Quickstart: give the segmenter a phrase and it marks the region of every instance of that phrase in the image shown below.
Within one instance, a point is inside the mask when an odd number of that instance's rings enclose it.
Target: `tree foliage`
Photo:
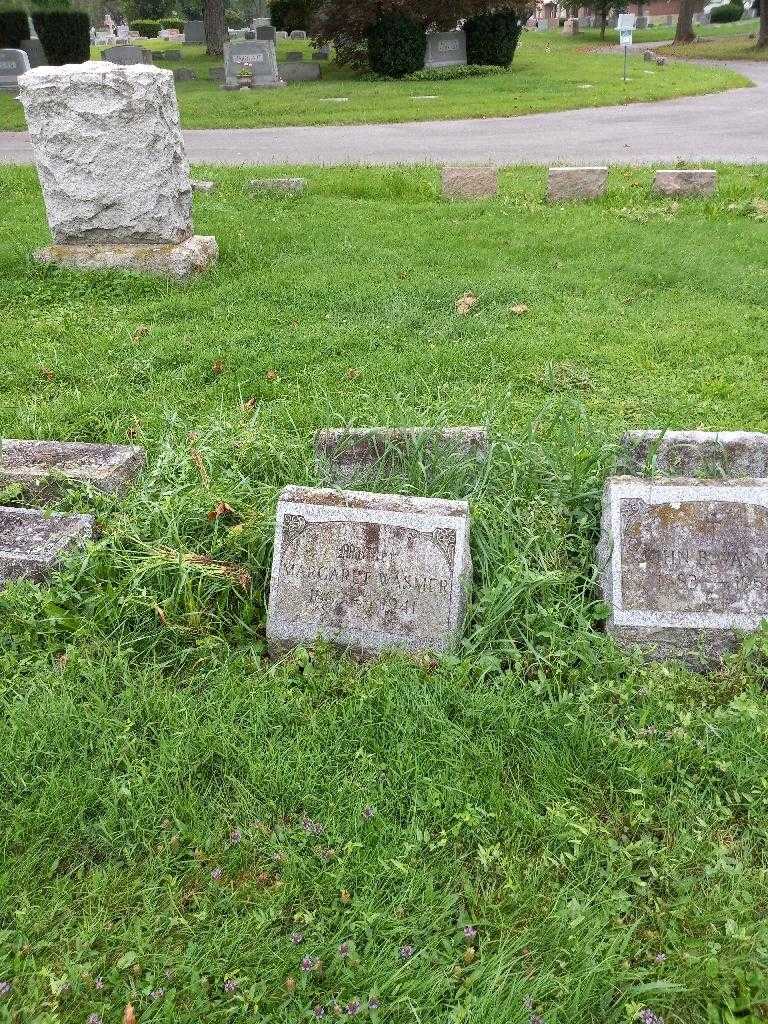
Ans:
[[[392,15],[404,17],[425,30],[444,30],[454,28],[459,20],[504,9],[522,10],[524,4],[517,0],[324,0],[317,14],[313,34],[315,38],[323,41],[344,40],[347,45],[363,42],[371,29],[379,19]]]

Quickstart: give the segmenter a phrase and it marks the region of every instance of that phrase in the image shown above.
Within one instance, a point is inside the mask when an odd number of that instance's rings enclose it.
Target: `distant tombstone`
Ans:
[[[548,180],[547,197],[549,202],[577,201],[598,198],[604,195],[606,191],[608,172],[608,167],[550,167],[548,171]]]
[[[274,650],[286,649],[323,639],[353,653],[368,657],[393,648],[414,653],[448,650],[461,632],[471,575],[467,502],[288,486],[279,498],[267,622],[267,639]]]
[[[328,482],[345,486],[357,477],[391,475],[406,471],[409,461],[414,460],[428,467],[444,467],[452,463],[481,463],[487,460],[489,443],[486,429],[482,427],[452,427],[448,428],[327,428],[316,432],[314,441],[316,470],[319,476]]]
[[[306,31],[302,30],[294,30],[290,32],[290,39],[297,40],[306,40],[307,36]]]
[[[579,34],[580,26],[580,22],[578,18],[567,18],[562,29],[563,35],[572,36]]]
[[[461,166],[443,168],[441,172],[441,191],[444,198],[453,200],[466,199],[474,199],[494,197],[498,194],[498,169],[492,166],[483,166],[475,167]]]
[[[43,66],[48,63],[44,49],[38,37],[21,41],[20,48],[27,54],[31,68]]]
[[[182,54],[180,50],[168,50],[160,52],[155,51],[153,55],[165,62],[180,62],[182,58]],[[147,52],[152,53],[152,51],[148,51]]]
[[[455,30],[447,32],[433,32],[427,34],[427,41],[424,68],[466,65],[467,64],[466,36],[463,30]]]
[[[244,85],[255,87],[272,87],[280,85],[274,43],[266,40],[244,40],[225,44],[225,88],[236,89]],[[247,78],[242,74],[247,71]]]
[[[271,27],[271,22],[269,17],[254,17],[251,22],[251,27],[255,32],[258,28],[267,27]]]
[[[738,645],[738,633],[755,631],[768,616],[768,479],[710,481],[682,478],[647,480],[626,475],[608,479],[603,497],[603,523],[598,555],[604,599],[611,610],[607,628],[622,646],[642,646],[655,659],[680,658],[698,666],[715,660]]]
[[[688,170],[667,169],[655,171],[653,189],[655,193],[669,197],[699,196],[704,197],[711,196],[715,191],[717,180],[717,171],[713,169],[696,169]]]
[[[327,61],[330,57],[330,45],[325,45],[314,50],[312,54],[312,59],[316,61]]]
[[[116,33],[118,40],[128,40],[129,36],[129,26],[126,24],[122,24],[117,27]]]
[[[536,30],[539,32],[544,32],[549,31],[550,27],[549,22],[544,19],[539,19],[536,26]]]
[[[225,81],[225,66],[211,66],[209,69],[209,78],[221,82]]]
[[[19,76],[30,70],[30,61],[25,51],[18,49],[9,48],[0,50],[0,91],[16,92],[18,88],[18,80]]]
[[[184,39],[185,43],[204,44],[206,41],[204,29],[204,24],[201,20],[185,21],[184,28]]]
[[[304,56],[303,51],[290,51],[285,54],[284,61],[287,62],[295,62],[302,61]]]
[[[20,485],[25,492],[37,495],[56,489],[57,483],[62,480],[71,483],[88,485],[103,493],[117,493],[124,490],[145,464],[146,459],[144,449],[137,446],[51,441],[4,439],[0,444],[0,486]]]
[[[255,31],[257,40],[265,40],[275,42],[276,40],[276,30],[270,25],[258,26]]]
[[[320,63],[316,61],[295,61],[278,63],[278,68],[280,79],[285,82],[317,81],[321,79],[321,70]]]
[[[194,69],[186,67],[173,68],[174,81],[178,82],[183,81],[197,80],[197,73]]]
[[[131,65],[146,64],[147,60],[143,49],[137,46],[131,45],[121,45],[104,49],[102,52],[102,59],[112,63],[126,66]]]
[[[283,30],[278,30],[276,34],[277,41],[286,41],[289,37],[288,32]]]
[[[646,29],[648,26],[648,20],[647,16],[643,15],[637,15],[635,22],[635,29]]]
[[[620,472],[638,475],[653,475],[704,478],[768,478],[768,433],[733,431],[714,432],[673,430],[632,430],[622,436],[619,460]]]
[[[251,41],[256,39],[256,32],[251,29],[246,29],[243,33],[242,37],[246,40]]]
[[[110,31],[97,31],[95,34],[94,44],[98,46],[111,45],[114,41],[115,37]]]
[[[47,578],[60,559],[92,537],[94,520],[90,516],[53,514],[35,509],[0,507],[0,585],[24,579],[41,582]]]

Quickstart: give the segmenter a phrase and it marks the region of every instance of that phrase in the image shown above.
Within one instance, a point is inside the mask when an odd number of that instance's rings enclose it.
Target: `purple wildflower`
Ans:
[[[316,1019],[322,1019],[326,1014],[326,1010],[324,1006],[317,1004],[313,1009],[313,1014]]]
[[[102,1018],[99,1014],[95,1013],[91,1013],[87,1018],[86,1024],[103,1024]]]
[[[4,980],[0,982],[0,997],[4,997],[10,994],[11,988],[10,982]]]
[[[654,959],[656,963],[664,963],[667,959],[667,955],[661,952],[656,955]]]
[[[94,982],[94,986],[97,990],[101,990],[105,987],[105,982],[101,976],[98,976]]]
[[[347,1004],[346,1009],[346,1013],[351,1016],[353,1016],[360,1012],[361,1006],[361,1001],[357,998],[355,998]]]
[[[379,1009],[381,1004],[379,999],[377,997],[373,997],[368,1001],[368,1006],[369,1010],[375,1010]]]
[[[309,818],[302,818],[302,827],[304,831],[310,834],[321,834],[324,830],[321,824]]]
[[[339,945],[338,951],[340,958],[345,958],[349,957],[350,953],[350,946],[348,942],[344,942]]]
[[[161,987],[150,992],[150,997],[153,1001],[157,1001],[163,998],[165,994],[165,989]]]
[[[370,806],[366,806],[362,811],[362,815],[365,820],[370,820],[374,817],[376,812],[374,807]]]
[[[215,881],[219,881],[223,875],[223,871],[221,867],[217,867],[211,871],[211,878]]]
[[[227,979],[224,983],[224,989],[225,993],[230,994],[235,992],[238,986],[238,982],[234,979]]]
[[[310,956],[305,956],[300,963],[300,967],[303,972],[308,973],[314,971],[317,966],[317,960]]]
[[[230,829],[229,837],[230,843],[234,845],[240,842],[242,838],[242,834],[241,830],[237,828]]]
[[[471,925],[467,925],[463,930],[463,934],[465,939],[470,940],[474,939],[477,934],[477,929]]]
[[[664,1024],[663,1018],[659,1017],[656,1013],[649,1008],[645,1008],[638,1014],[638,1020],[643,1024]]]
[[[399,954],[401,958],[405,960],[409,960],[413,956],[414,952],[413,946],[409,945],[405,945],[400,948]]]
[[[291,935],[291,942],[295,945],[301,944],[304,940],[304,934],[301,932],[293,932]]]

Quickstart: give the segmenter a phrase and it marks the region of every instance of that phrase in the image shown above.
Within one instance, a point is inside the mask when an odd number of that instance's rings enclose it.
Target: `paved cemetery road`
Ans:
[[[190,162],[218,164],[394,164],[460,161],[492,161],[501,165],[522,164],[671,163],[675,160],[750,163],[768,163],[768,134],[765,115],[768,110],[768,62],[720,62],[752,79],[756,86],[722,93],[664,101],[503,118],[351,126],[192,130],[184,132]],[[0,163],[31,163],[31,153],[24,133],[0,133]]]

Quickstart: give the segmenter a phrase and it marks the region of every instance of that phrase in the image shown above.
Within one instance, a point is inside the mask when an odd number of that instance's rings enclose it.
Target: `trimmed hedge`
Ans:
[[[176,18],[162,18],[160,21],[160,25],[162,29],[176,29],[181,32],[184,26],[184,21]]]
[[[522,31],[522,24],[516,11],[509,9],[502,9],[489,14],[479,15],[468,19],[464,26],[466,36],[468,64],[479,65],[494,65],[507,68],[511,63]]]
[[[382,14],[367,33],[368,53],[371,70],[380,75],[393,78],[400,78],[423,68],[426,50],[426,33],[424,27],[415,23],[400,13]]]
[[[407,81],[447,81],[504,74],[505,69],[495,65],[469,65],[453,65],[441,67],[425,68],[404,76]]]
[[[33,24],[50,65],[62,65],[72,63],[82,63],[90,59],[90,21],[86,12],[71,10],[45,10],[32,13]]]
[[[726,23],[740,21],[743,15],[743,5],[740,3],[735,3],[731,1],[730,3],[714,8],[711,12],[711,23]]]
[[[132,31],[138,32],[141,36],[149,39],[157,37],[161,27],[160,21],[151,19],[141,19],[130,22],[129,27]]]
[[[21,41],[29,38],[29,29],[27,13],[23,10],[7,9],[9,10],[0,10],[0,48],[8,48],[19,49]]]

